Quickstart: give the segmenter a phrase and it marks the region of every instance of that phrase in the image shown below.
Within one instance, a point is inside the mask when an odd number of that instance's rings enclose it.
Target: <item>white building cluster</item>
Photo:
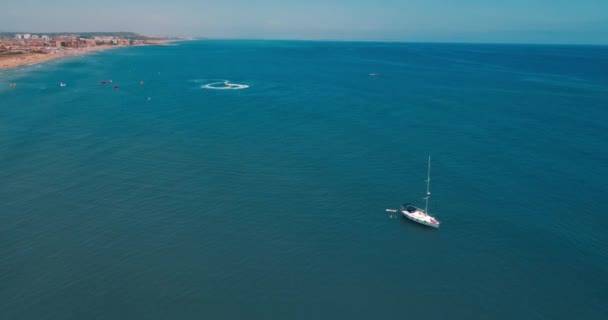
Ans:
[[[15,39],[20,40],[37,40],[50,41],[50,37],[46,35],[38,36],[40,35],[33,34],[35,35],[29,34],[15,34]]]

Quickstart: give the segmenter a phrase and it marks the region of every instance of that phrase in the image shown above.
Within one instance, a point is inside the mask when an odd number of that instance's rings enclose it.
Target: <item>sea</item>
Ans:
[[[177,42],[172,45],[121,48],[0,71],[0,319],[469,319],[608,319],[608,46],[215,40]],[[428,156],[432,156],[429,212],[442,222],[439,229],[424,227],[388,211],[408,202],[424,207]]]

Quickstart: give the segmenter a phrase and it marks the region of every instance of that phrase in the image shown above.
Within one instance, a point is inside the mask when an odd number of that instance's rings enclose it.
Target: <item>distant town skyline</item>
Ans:
[[[3,3],[0,12],[0,32],[27,32],[31,33],[113,31],[130,31],[148,35],[177,35],[214,38],[271,39],[393,41],[523,43],[608,44],[608,0],[501,0],[493,1],[471,0],[455,1],[441,0],[386,0],[368,1],[354,0],[302,1],[284,0],[232,1],[180,0],[167,1],[151,0],[132,0],[127,3],[116,0],[92,1],[57,0],[51,2],[39,0],[22,0]]]

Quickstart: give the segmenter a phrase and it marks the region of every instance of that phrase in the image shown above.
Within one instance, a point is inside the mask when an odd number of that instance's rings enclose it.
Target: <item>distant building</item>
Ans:
[[[26,39],[30,39],[31,35],[32,34],[23,34],[23,39],[28,40]]]
[[[27,43],[27,45],[30,47],[42,47],[46,44],[43,41],[39,40],[32,40]]]
[[[64,44],[66,45],[64,46],[72,48],[76,48],[80,47],[80,45],[78,39],[72,39],[72,38]]]
[[[17,34],[16,33],[15,38],[20,40],[23,39],[23,35],[21,34]]]
[[[41,38],[42,40],[47,42],[50,41],[50,37],[46,35],[45,35],[41,36]]]
[[[32,39],[36,40],[40,38],[39,37],[38,35],[32,35],[31,38]]]

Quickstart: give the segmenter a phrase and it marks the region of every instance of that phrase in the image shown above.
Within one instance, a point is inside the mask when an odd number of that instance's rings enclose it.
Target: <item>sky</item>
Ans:
[[[380,41],[446,42],[602,44],[608,44],[608,0],[213,0],[28,0],[2,0],[0,7],[0,32],[52,32],[131,31],[147,35],[162,35],[216,38]]]

